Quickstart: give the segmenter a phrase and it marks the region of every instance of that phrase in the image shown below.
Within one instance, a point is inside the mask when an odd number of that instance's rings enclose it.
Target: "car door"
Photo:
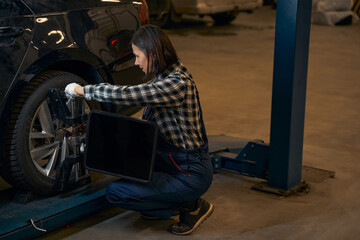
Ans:
[[[0,106],[1,106],[10,87],[21,65],[31,40],[33,30],[35,24],[34,17],[30,9],[21,1],[5,0],[1,0],[0,3],[0,71],[1,75],[0,82]]]

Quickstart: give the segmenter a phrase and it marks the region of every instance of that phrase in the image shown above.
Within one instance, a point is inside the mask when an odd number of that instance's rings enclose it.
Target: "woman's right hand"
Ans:
[[[82,86],[76,83],[71,83],[66,86],[65,91],[66,97],[69,99],[74,99],[76,97],[80,97],[84,95],[84,91]]]

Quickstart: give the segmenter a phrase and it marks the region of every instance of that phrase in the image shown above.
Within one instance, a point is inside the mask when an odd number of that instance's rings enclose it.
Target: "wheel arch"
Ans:
[[[36,76],[42,72],[49,70],[54,70],[70,72],[74,74],[82,77],[88,79],[88,83],[112,82],[111,76],[103,61],[97,57],[93,54],[85,50],[81,49],[64,49],[60,50],[54,51],[43,56],[39,59],[27,67],[22,71],[23,73],[19,78],[19,82],[29,82]]]

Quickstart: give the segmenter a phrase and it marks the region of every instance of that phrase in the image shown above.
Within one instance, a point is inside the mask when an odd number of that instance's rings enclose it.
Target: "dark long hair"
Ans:
[[[132,39],[131,42],[144,52],[147,58],[148,62],[148,70],[146,74],[148,76],[152,74],[159,75],[161,74],[168,68],[178,61],[178,57],[176,51],[173,46],[165,32],[159,27],[154,25],[148,24],[149,25],[144,25],[137,30]]]

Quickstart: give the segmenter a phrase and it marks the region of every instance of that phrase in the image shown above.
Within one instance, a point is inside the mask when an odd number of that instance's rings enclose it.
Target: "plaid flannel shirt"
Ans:
[[[169,142],[178,147],[184,149],[191,150],[204,145],[204,137],[202,133],[203,122],[201,117],[200,104],[197,97],[198,91],[190,73],[182,63],[178,61],[161,75],[154,78],[151,83],[146,83],[134,86],[117,86],[104,83],[85,86],[84,91],[84,96],[86,100],[94,100],[102,102],[109,102],[122,105],[133,106],[151,106],[152,115],[151,120],[156,122],[159,127],[160,132]]]

